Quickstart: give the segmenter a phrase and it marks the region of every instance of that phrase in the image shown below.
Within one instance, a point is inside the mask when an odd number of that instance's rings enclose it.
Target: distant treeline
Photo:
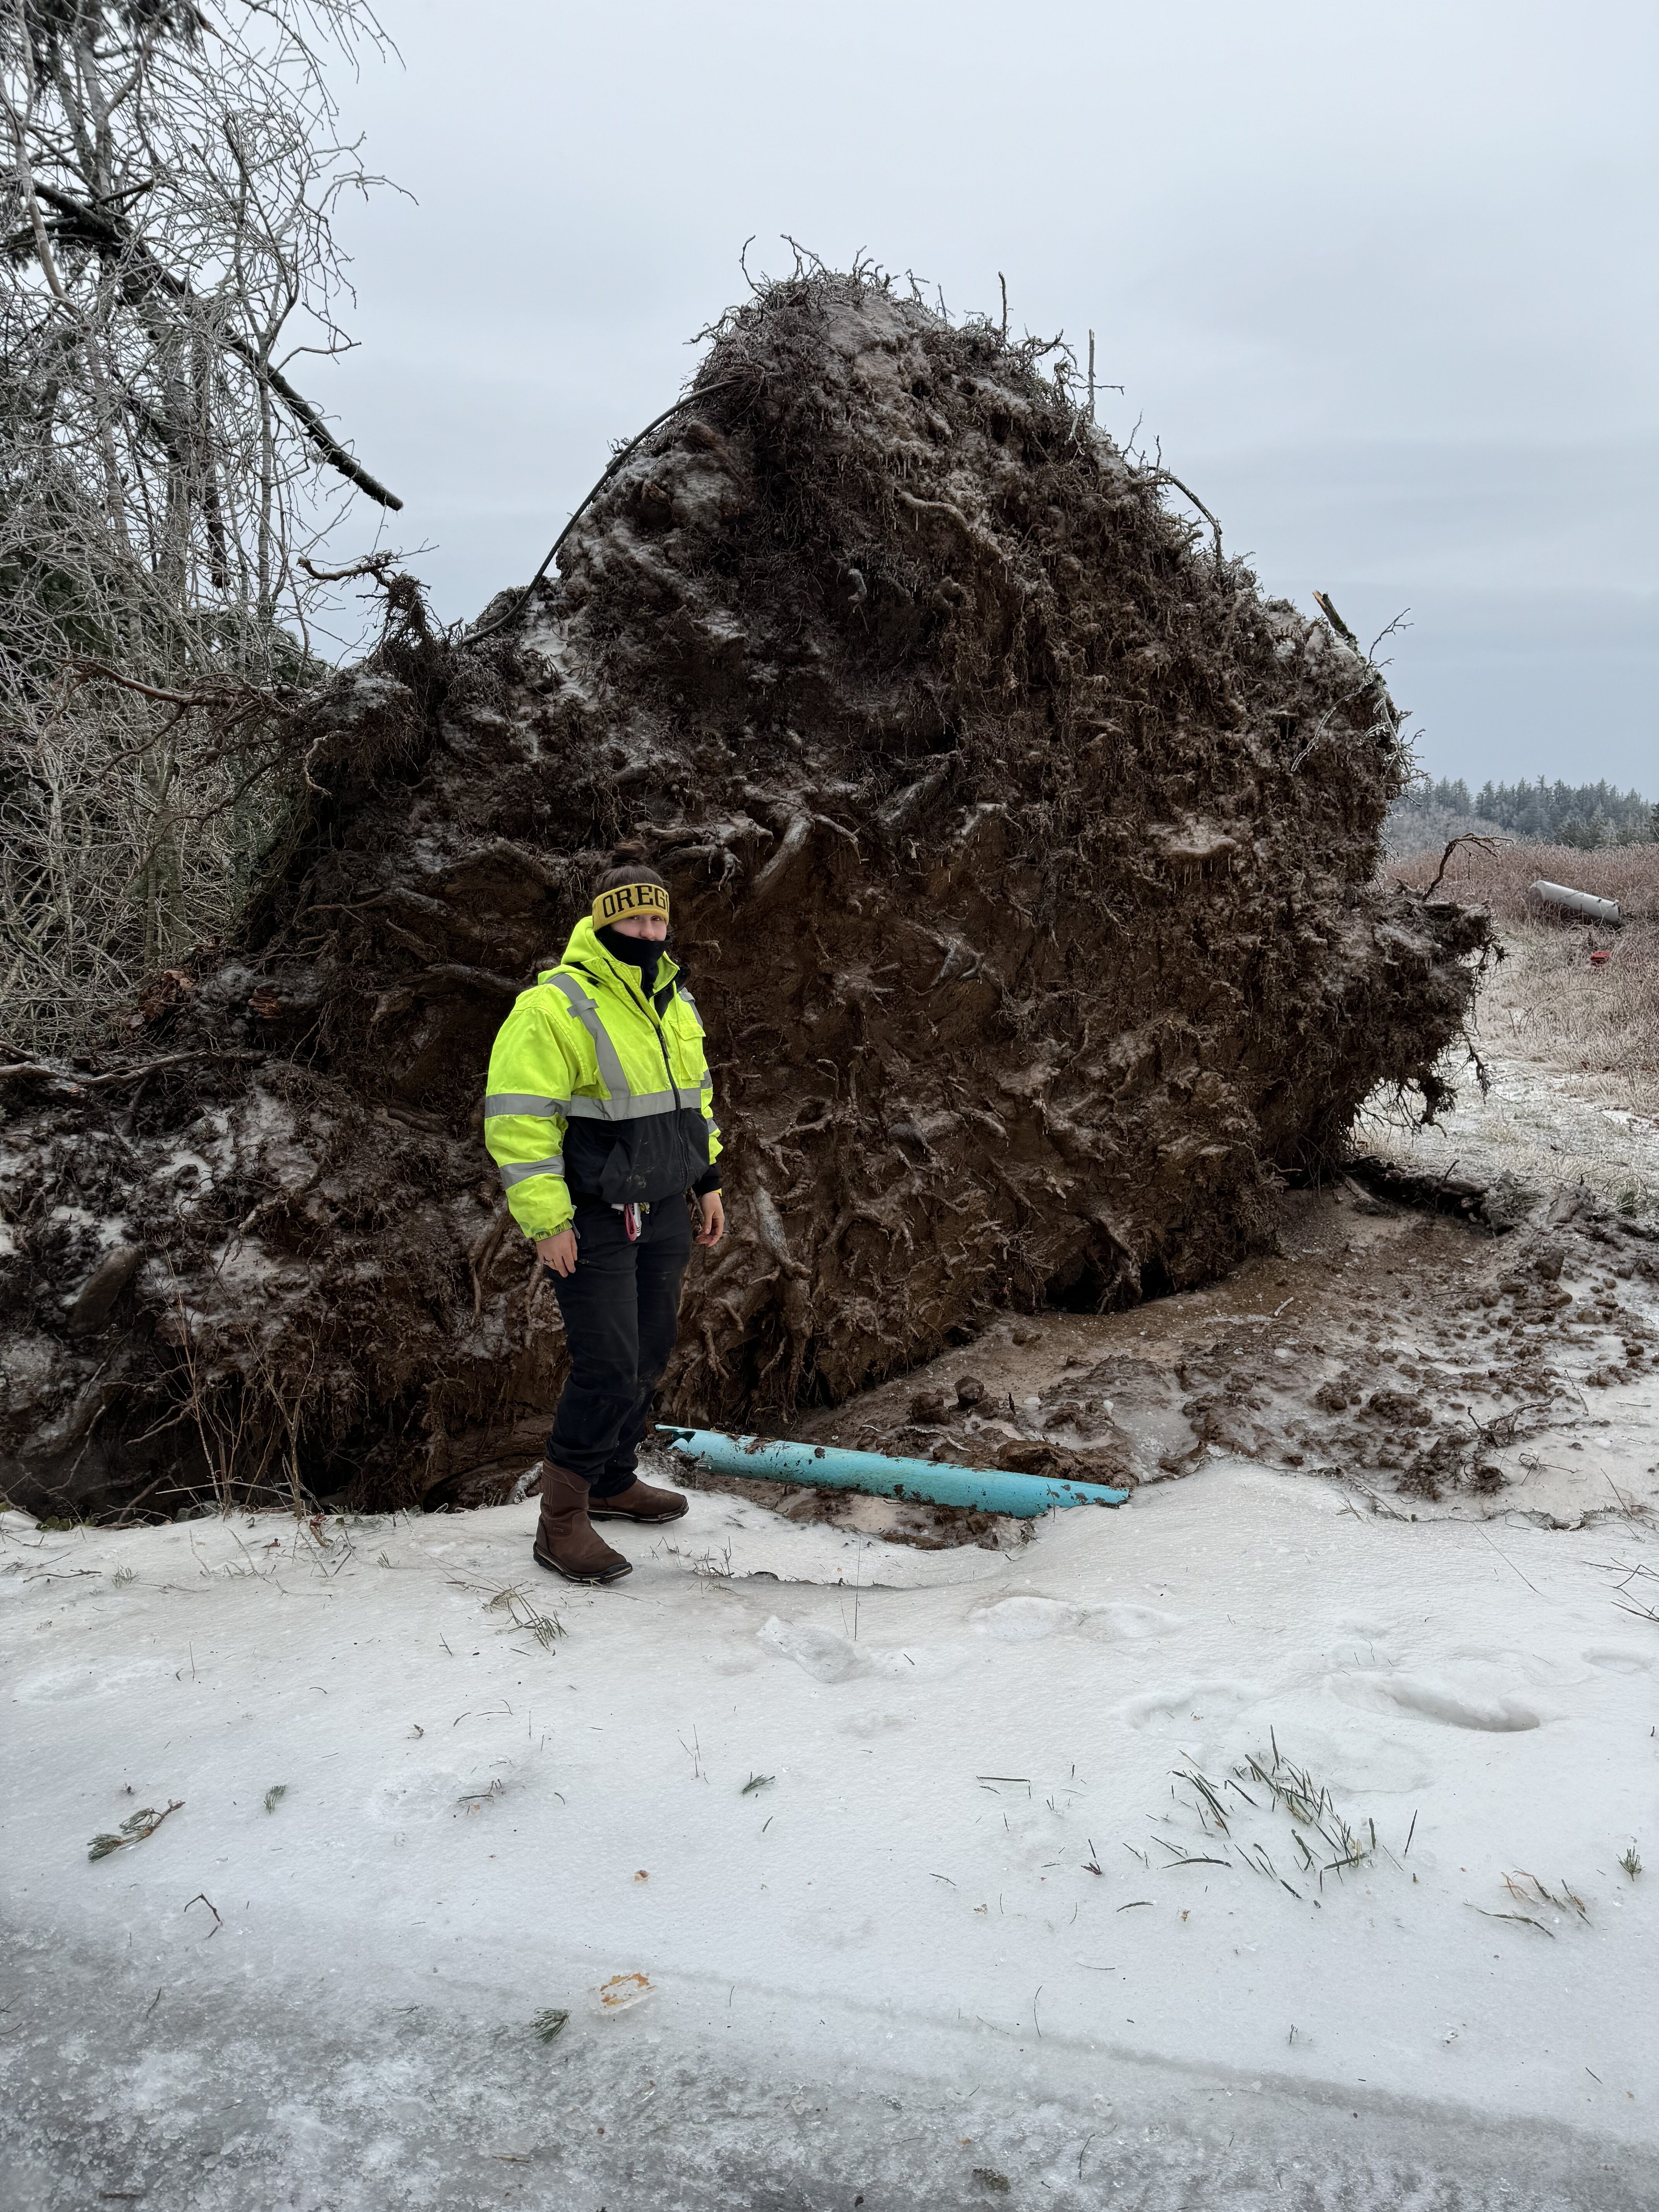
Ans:
[[[1604,781],[1572,787],[1559,781],[1551,785],[1540,777],[1535,783],[1486,783],[1474,793],[1463,778],[1415,785],[1390,809],[1390,846],[1418,824],[1413,817],[1423,817],[1490,827],[1525,841],[1569,845],[1583,849],[1659,841],[1659,808],[1633,789],[1625,793]]]

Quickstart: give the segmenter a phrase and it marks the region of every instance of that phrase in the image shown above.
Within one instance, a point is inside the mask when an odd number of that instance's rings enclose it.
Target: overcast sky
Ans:
[[[445,617],[471,614],[501,586],[525,579],[619,440],[675,398],[697,356],[686,343],[744,289],[737,256],[751,233],[750,269],[787,269],[786,231],[838,266],[860,250],[939,289],[951,313],[994,309],[1005,271],[1014,325],[1097,343],[1107,427],[1140,431],[1221,517],[1231,549],[1254,551],[1264,583],[1307,607],[1320,586],[1365,637],[1409,606],[1391,679],[1422,726],[1419,756],[1432,774],[1608,779],[1659,796],[1652,738],[1659,672],[1659,320],[1655,236],[1659,14],[1649,0],[382,0],[381,16],[402,58],[339,79],[345,122],[367,132],[366,159],[407,189],[343,211],[359,294],[356,355],[323,384],[363,460],[405,499],[389,542],[433,546],[417,563]]]

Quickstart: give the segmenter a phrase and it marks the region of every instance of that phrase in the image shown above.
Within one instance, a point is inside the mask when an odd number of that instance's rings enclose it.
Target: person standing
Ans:
[[[631,1563],[594,1531],[595,1520],[663,1523],[687,1511],[684,1496],[640,1480],[635,1454],[677,1334],[679,1297],[694,1240],[687,1194],[696,1199],[696,1244],[712,1249],[725,1232],[720,1151],[702,1020],[667,949],[669,890],[637,848],[619,847],[587,915],[576,923],[561,960],[519,997],[498,1034],[489,1061],[483,1139],[500,1171],[512,1214],[554,1283],[572,1364],[547,1443],[534,1559],[572,1582],[607,1584],[631,1571]]]

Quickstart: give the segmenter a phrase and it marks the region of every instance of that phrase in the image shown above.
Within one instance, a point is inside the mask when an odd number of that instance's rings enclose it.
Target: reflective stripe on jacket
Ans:
[[[567,1225],[573,1217],[571,1190],[613,1203],[662,1200],[689,1188],[720,1155],[702,1022],[690,994],[677,987],[678,966],[665,954],[659,958],[654,994],[646,996],[639,969],[614,958],[599,941],[589,916],[576,924],[561,961],[518,998],[495,1039],[489,1062],[483,1124],[485,1146],[499,1168],[514,1218],[527,1237],[540,1241]]]

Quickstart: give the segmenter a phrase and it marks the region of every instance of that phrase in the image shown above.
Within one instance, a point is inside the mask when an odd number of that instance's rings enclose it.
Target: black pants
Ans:
[[[629,1241],[621,1212],[604,1204],[575,1202],[578,1265],[571,1276],[551,1275],[572,1362],[547,1444],[548,1459],[589,1484],[593,1496],[603,1498],[625,1490],[635,1478],[636,1449],[648,1420],[653,1395],[676,1340],[679,1297],[692,1247],[692,1229],[686,1202],[678,1195],[642,1212],[639,1239]]]

